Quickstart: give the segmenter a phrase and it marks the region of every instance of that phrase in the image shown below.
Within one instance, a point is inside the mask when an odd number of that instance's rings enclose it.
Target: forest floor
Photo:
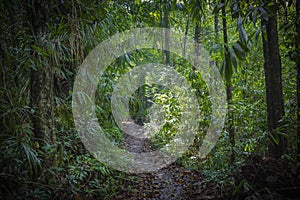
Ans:
[[[175,164],[172,164],[155,172],[149,173],[130,175],[131,179],[134,178],[134,182],[129,182],[120,190],[116,193],[115,199],[153,199],[157,200],[199,199],[225,199],[225,195],[219,185],[207,182],[205,180],[200,170],[191,170]],[[147,152],[151,151],[151,146],[149,140],[146,138],[138,138],[125,133],[124,136],[124,146],[128,151],[137,153],[142,152]],[[146,130],[141,126],[136,124],[132,121],[127,121],[125,127],[124,125],[125,132],[135,132],[140,135]]]
[[[263,158],[256,159],[249,157],[242,166],[236,166],[235,174],[232,175],[236,184],[225,184],[214,181],[208,181],[201,170],[189,169],[175,163],[169,165],[157,171],[151,173],[135,174],[127,174],[122,183],[117,189],[113,199],[122,199],[141,200],[145,199],[160,200],[170,200],[193,199],[197,200],[220,199],[264,199],[289,200],[300,199],[300,163],[296,164],[285,159]],[[145,138],[138,138],[125,133],[135,133],[139,135],[147,134],[145,128],[137,124],[133,121],[126,121],[124,128],[124,147],[130,152],[140,153],[152,151],[149,139]]]

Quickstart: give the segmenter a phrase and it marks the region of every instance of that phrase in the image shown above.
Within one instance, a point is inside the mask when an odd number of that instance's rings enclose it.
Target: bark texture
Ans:
[[[295,38],[296,50],[298,57],[296,61],[297,79],[297,120],[298,118],[297,131],[298,138],[297,149],[298,159],[300,162],[300,39],[299,41],[300,35],[300,1],[298,0],[296,0],[296,7],[297,19],[298,19],[296,22],[296,36]]]
[[[229,141],[231,145],[231,151],[230,160],[232,164],[235,162],[235,149],[234,151],[235,145],[235,139],[234,120],[232,104],[232,87],[231,78],[229,78],[226,82],[226,89],[228,108],[228,112],[227,117],[228,123],[227,130],[229,134]],[[228,45],[227,23],[226,18],[226,6],[222,7],[222,21],[224,48],[225,50],[226,49],[226,45]],[[222,0],[221,3],[225,4],[225,0]],[[225,53],[229,53],[226,50],[225,51]],[[233,67],[231,66],[225,66],[228,67]],[[226,59],[226,54],[225,57]]]
[[[32,55],[36,63],[36,67],[31,69],[31,105],[34,110],[34,113],[32,118],[33,130],[36,140],[41,144],[51,143],[55,143],[54,124],[53,117],[54,119],[54,96],[53,92],[54,88],[53,79],[53,71],[51,65],[51,63],[47,57],[43,55],[39,55],[39,51],[38,53],[37,50],[33,50]],[[29,21],[31,28],[32,35],[34,36],[34,45],[38,45],[43,51],[47,51],[46,41],[44,41],[44,37],[48,32],[47,23],[51,22],[50,14],[50,10],[52,5],[52,1],[40,0],[31,0],[26,4]]]
[[[276,13],[277,9],[274,5],[269,8],[270,12],[268,21],[262,18],[262,23],[263,29],[261,30],[266,30],[266,38],[263,37],[264,66],[265,76],[266,92],[267,110],[267,114],[268,128],[270,135],[270,141],[268,146],[269,150],[269,156],[278,158],[282,156],[286,151],[286,144],[287,142],[285,137],[279,134],[278,129],[280,127],[284,114],[284,106],[282,86],[281,61],[279,49],[278,35],[277,20]]]

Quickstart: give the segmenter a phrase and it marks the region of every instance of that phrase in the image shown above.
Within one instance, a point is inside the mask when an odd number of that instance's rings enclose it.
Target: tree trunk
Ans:
[[[33,127],[33,131],[36,139],[40,144],[44,144],[48,143],[53,144],[55,143],[55,138],[53,128],[54,128],[54,124],[53,120],[54,116],[54,112],[53,107],[54,109],[53,101],[54,103],[53,86],[53,74],[52,70],[47,67],[49,69],[37,70],[39,71],[31,70],[31,104],[33,109],[35,110],[32,119]]]
[[[215,38],[215,42],[218,43],[219,37],[219,20],[218,13],[215,13],[214,18],[214,24]]]
[[[300,161],[300,55],[300,39],[299,41],[300,35],[300,20],[299,22],[300,16],[300,0],[296,0],[296,9],[297,19],[298,19],[296,23],[296,35],[295,40],[297,56],[296,64],[297,76],[297,119],[298,123],[297,130],[298,140],[297,147],[298,161]]]
[[[219,38],[219,22],[218,13],[217,11],[214,15],[214,24],[215,38],[215,43],[218,44]],[[216,65],[218,68],[218,62],[216,59]]]
[[[183,57],[187,56],[186,55],[186,42],[189,29],[189,26],[190,16],[188,13],[187,17],[186,26],[184,38],[184,42],[183,53]]]
[[[262,26],[265,27],[267,39],[263,37],[264,68],[265,74],[266,93],[267,109],[268,130],[270,134],[270,138],[268,147],[269,149],[269,155],[276,158],[281,157],[286,151],[286,140],[283,136],[278,133],[278,129],[280,126],[280,122],[284,115],[284,107],[282,87],[281,62],[279,50],[278,35],[277,23],[276,14],[276,6],[270,6],[269,8],[272,12],[269,17],[268,21],[262,19]]]
[[[228,113],[227,117],[228,121],[228,125],[229,141],[231,145],[231,151],[230,160],[232,164],[235,162],[235,153],[234,149],[235,145],[235,141],[234,122],[233,112],[232,103],[232,84],[230,78],[226,83],[227,102],[228,104]],[[225,6],[223,6],[222,11],[222,19],[223,31],[224,49],[226,49],[225,47],[228,43],[227,29],[226,14],[226,10]],[[225,0],[223,0],[220,2],[225,4]],[[231,67],[233,66],[228,66]]]
[[[195,42],[199,44],[201,43],[201,28],[199,24],[197,23],[196,23],[194,35]],[[198,66],[199,64],[199,60],[200,52],[199,45],[195,45],[195,57],[194,64],[193,69],[195,72],[195,68],[194,66]]]
[[[234,124],[234,120],[232,104],[232,84],[230,79],[228,82],[227,80],[226,87],[227,100],[228,106],[228,125],[229,141],[231,145],[231,151],[230,160],[232,164],[235,162],[235,149],[234,151],[235,145],[235,135]]]
[[[165,58],[165,64],[168,65],[170,64],[170,54],[169,50],[170,40],[170,34],[169,27],[170,29],[169,22],[169,13],[168,8],[164,8],[164,15],[163,24],[165,29],[166,27],[165,34],[165,48],[164,52]]]
[[[34,50],[32,55],[36,61],[36,69],[31,68],[31,105],[34,110],[34,113],[32,119],[33,130],[36,140],[40,145],[51,144],[55,143],[54,124],[53,117],[54,119],[54,96],[53,73],[50,61],[44,56],[38,55],[38,51]],[[35,0],[31,0],[27,7],[31,28],[32,36],[33,34],[36,42],[35,45],[43,45],[44,41],[42,41],[41,36],[48,33],[47,25],[46,23],[50,22],[49,16],[50,12],[50,7],[51,1],[44,0],[44,1]],[[46,165],[50,166],[49,159],[46,164]],[[42,49],[46,50],[46,47],[40,47]]]

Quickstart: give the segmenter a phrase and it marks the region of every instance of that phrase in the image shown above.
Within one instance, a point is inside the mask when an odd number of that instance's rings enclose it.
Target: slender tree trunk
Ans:
[[[164,14],[163,10],[164,6],[163,5],[163,0],[161,0],[159,1],[160,9],[159,8],[160,16],[160,27],[164,27],[163,16],[163,12]],[[163,51],[161,51],[162,55],[162,63],[165,63],[165,57],[164,59],[165,55],[165,52]],[[165,44],[163,42],[163,38],[162,41],[162,47],[163,49]],[[163,35],[164,33],[162,32],[161,34]]]
[[[215,42],[217,45],[219,38],[219,22],[218,13],[219,12],[215,13],[214,18],[214,24],[215,38]],[[218,68],[218,61],[216,61],[216,65]]]
[[[219,20],[218,13],[215,13],[214,18],[214,24],[215,38],[215,42],[217,43],[219,39]]]
[[[300,161],[300,58],[298,57],[296,61],[297,79],[297,118],[298,123],[297,130],[298,140],[297,147],[298,161]],[[300,35],[300,20],[299,22],[300,16],[300,0],[296,0],[296,7],[297,19],[298,19],[296,23],[296,38],[295,36],[296,51],[298,54],[299,56],[300,52],[300,39],[299,41]]]
[[[228,44],[227,28],[226,13],[226,9],[225,5],[222,7],[222,19],[223,31],[223,35],[224,45],[227,44]],[[226,0],[221,0],[221,3],[225,4],[225,1]]]
[[[36,61],[36,69],[32,68],[31,73],[31,105],[34,110],[34,113],[32,119],[33,131],[37,142],[41,145],[47,144],[51,144],[55,143],[54,124],[53,117],[54,119],[54,96],[53,73],[50,61],[44,56],[39,55],[34,49],[32,55]],[[49,17],[51,5],[51,0],[43,0],[45,1],[37,0],[31,0],[27,6],[28,13],[31,26],[32,36],[33,34],[36,42],[36,45],[43,44],[41,37],[48,32],[47,25],[46,23],[49,22]],[[51,166],[52,159],[48,159],[44,164],[47,166]],[[45,50],[47,48],[45,47],[40,48]]]
[[[194,35],[195,41],[196,43],[200,44],[201,42],[201,28],[199,24],[197,23],[196,22]],[[194,62],[193,70],[195,70],[195,67],[194,66],[198,66],[199,64],[199,62],[200,50],[198,45],[195,45],[195,58]]]
[[[266,34],[267,38],[263,38],[264,67],[265,75],[266,93],[267,109],[268,129],[270,133],[269,151],[269,155],[277,158],[282,156],[286,151],[286,138],[279,134],[277,130],[280,126],[280,122],[284,115],[284,107],[282,87],[281,62],[279,50],[278,35],[277,23],[276,14],[276,6],[268,7],[272,12],[269,17],[269,21],[262,20],[262,26],[265,26],[266,30]]]
[[[235,138],[234,121],[233,111],[232,102],[232,84],[230,79],[228,82],[227,80],[226,87],[227,100],[228,106],[228,127],[229,139],[231,146],[231,163],[233,164],[235,161],[235,149],[234,151],[235,145]]]
[[[169,27],[170,29],[169,20],[169,12],[167,8],[164,8],[164,12],[163,23],[165,29],[166,27],[165,34],[165,48],[164,52],[165,58],[165,64],[168,65],[170,64],[170,54],[169,50],[170,40],[170,34]]]
[[[228,125],[229,141],[231,145],[231,163],[233,164],[235,161],[235,153],[234,149],[235,145],[235,140],[234,121],[232,103],[232,86],[231,79],[229,79],[226,83],[227,102],[228,104]],[[228,43],[227,28],[226,14],[225,5],[222,9],[222,18],[223,32],[224,48],[225,50],[225,45],[229,44]],[[225,0],[223,0],[220,2],[225,4]]]
[[[183,57],[185,57],[186,53],[186,42],[189,29],[189,26],[190,16],[188,13],[187,17],[186,26],[184,38],[184,42],[183,53]]]

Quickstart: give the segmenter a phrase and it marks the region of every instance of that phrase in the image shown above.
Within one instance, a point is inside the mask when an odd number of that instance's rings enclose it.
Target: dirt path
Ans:
[[[127,120],[129,121],[123,122],[124,146],[127,151],[131,152],[139,153],[142,152],[147,152],[151,151],[150,142],[149,144],[149,139],[143,137],[145,134],[146,130],[144,127],[139,125],[135,123],[131,120]]]
[[[248,195],[252,195],[250,190],[240,190],[238,195],[234,197],[232,195],[235,188],[228,184],[210,181],[206,181],[205,177],[200,170],[190,170],[174,163],[153,173],[135,174],[129,174],[125,175],[120,183],[120,187],[116,191],[115,196],[110,199],[135,200],[191,200],[205,200],[245,199]],[[297,187],[294,186],[298,179],[297,172],[294,167],[289,166],[284,160],[271,159],[267,160],[262,160],[261,163],[249,161],[249,164],[244,166],[241,175],[238,176],[237,184],[242,180],[247,180],[253,183],[257,181],[256,186],[264,188],[257,190],[263,192],[260,194],[262,199],[297,199]],[[136,124],[132,121],[128,121],[124,123],[123,131],[131,134],[124,134],[124,145],[127,150],[133,152],[147,152],[151,151],[151,146],[149,140],[142,137],[148,133],[145,128]],[[253,174],[259,174],[257,170],[261,170],[259,177],[253,176]],[[285,179],[287,174],[292,174],[289,179]],[[254,189],[253,196],[258,194]],[[276,178],[271,180],[269,177]],[[291,198],[286,197],[287,194]],[[294,187],[289,187],[290,184]],[[282,174],[286,169],[286,172]]]
[[[124,188],[124,190],[118,192],[116,199],[144,199],[167,200],[190,199],[219,199],[215,196],[209,196],[205,190],[207,189],[207,186],[202,175],[200,170],[194,170],[186,169],[183,167],[172,164],[156,172],[152,173],[145,174],[129,175],[138,178],[138,182],[133,183],[129,183],[128,188]],[[125,133],[124,134],[124,145],[127,150],[133,152],[146,152],[151,151],[151,148],[149,140],[145,138],[138,138],[131,135],[141,136],[141,135],[145,134],[146,129],[136,124],[132,121],[128,121],[124,123],[123,131],[129,133],[131,130],[130,135]],[[133,135],[133,130],[135,132]]]

